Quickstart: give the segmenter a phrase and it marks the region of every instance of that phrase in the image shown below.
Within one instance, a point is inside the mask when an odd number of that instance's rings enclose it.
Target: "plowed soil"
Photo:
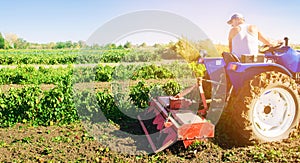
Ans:
[[[91,125],[79,123],[63,126],[56,126],[56,125],[45,127],[41,126],[33,127],[27,124],[18,124],[13,127],[0,129],[0,162],[56,162],[60,161],[65,162],[155,162],[300,162],[300,138],[297,134],[293,138],[280,142],[268,143],[243,147],[235,147],[230,145],[232,140],[228,139],[226,135],[216,130],[216,137],[205,142],[200,142],[186,149],[184,149],[181,143],[177,143],[165,150],[156,154],[149,154],[151,151],[149,144],[145,136],[141,135],[143,133],[138,122],[133,121],[125,124],[104,123]]]

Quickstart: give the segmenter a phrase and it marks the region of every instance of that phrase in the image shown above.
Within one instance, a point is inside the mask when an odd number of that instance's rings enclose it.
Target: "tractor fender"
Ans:
[[[243,87],[245,81],[251,80],[253,77],[264,72],[273,71],[280,72],[292,77],[292,73],[286,68],[281,65],[273,63],[243,63],[231,62],[233,63],[229,63],[226,68],[227,75],[229,78],[232,85],[236,93],[239,89]]]

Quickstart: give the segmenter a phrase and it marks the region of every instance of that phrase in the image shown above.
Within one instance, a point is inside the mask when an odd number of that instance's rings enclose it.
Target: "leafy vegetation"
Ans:
[[[78,117],[76,113],[76,108],[74,107],[73,100],[71,82],[70,76],[65,76],[61,82],[56,85],[53,89],[42,91],[40,87],[36,85],[32,85],[26,86],[22,88],[10,88],[8,92],[1,92],[0,97],[1,102],[0,107],[0,115],[1,127],[8,127],[13,125],[17,123],[30,123],[34,125],[52,125],[53,123],[62,124],[66,124],[78,121]]]
[[[151,79],[171,79],[177,77],[181,77],[192,76],[191,72],[190,74],[191,69],[185,65],[179,65],[176,63],[172,64],[169,64],[158,66],[154,64],[146,65],[120,65],[112,66],[99,64],[93,67],[75,67],[71,65],[66,66],[48,67],[43,66],[21,65],[14,68],[4,68],[0,69],[0,84],[54,84],[62,80],[62,77],[66,75],[72,75],[74,82],[89,82],[93,81],[104,82],[109,82],[115,80],[138,80],[142,79],[146,80]],[[201,68],[196,70],[201,74]],[[176,69],[172,67],[177,65]]]
[[[100,118],[94,113],[98,113],[100,108],[106,118],[115,120],[115,117],[122,118],[122,116],[117,105],[116,106],[115,98],[120,94],[112,94],[105,90],[96,92],[94,99],[92,93],[86,90],[78,91],[73,90],[72,78],[70,75],[62,76],[62,80],[55,85],[55,87],[49,90],[43,90],[37,85],[30,85],[19,88],[10,88],[8,92],[0,92],[0,121],[1,127],[7,127],[12,126],[17,123],[30,123],[34,125],[42,125],[46,126],[56,124],[69,124],[79,120],[77,109],[79,108],[79,112],[83,119],[97,121],[96,118]],[[150,93],[155,86],[153,85],[148,86],[145,82],[138,82],[137,84],[131,87],[129,95],[132,103],[138,108],[146,108],[148,104],[149,99],[152,98]],[[160,86],[167,95],[175,94],[179,92],[181,88],[179,84],[173,81],[170,81]]]
[[[119,62],[124,56],[126,54],[130,52],[130,50],[121,48],[121,49],[115,48],[117,49],[109,49],[104,48],[100,49],[85,49],[81,50],[77,49],[63,49],[51,50],[47,49],[37,50],[33,49],[21,50],[17,49],[17,50],[13,49],[7,50],[0,50],[0,64],[5,65],[31,64],[44,64],[48,65],[63,64],[69,64],[88,63],[111,62]]]
[[[130,53],[125,54],[127,55],[124,55],[121,61],[124,62],[143,62],[160,61],[161,59],[161,54],[159,53],[159,49],[154,48],[150,48],[148,47],[146,48],[139,48],[131,50]]]
[[[164,79],[185,78],[188,76],[193,76],[190,69],[195,70],[196,76],[202,76],[204,69],[192,63],[188,65],[183,62],[172,62],[165,64],[158,65],[154,64],[126,64],[107,65],[99,64],[94,67],[89,67],[59,66],[51,68],[41,65],[28,65],[31,64],[41,64],[52,65],[59,64],[92,63],[107,62],[112,63],[125,62],[141,62],[160,61],[161,59],[158,54],[161,51],[154,48],[146,48],[146,45],[140,47],[133,50],[131,49],[132,45],[128,44],[126,48],[111,45],[105,48],[87,49],[80,50],[72,49],[48,50],[45,49],[39,50],[30,49],[24,50],[13,49],[9,50],[0,50],[0,63],[9,65],[17,64],[16,68],[4,68],[0,69],[0,84],[22,84],[23,86],[18,88],[14,88],[1,92],[0,117],[2,127],[6,127],[11,126],[17,123],[29,123],[35,125],[69,124],[79,120],[78,111],[83,119],[97,122],[99,108],[106,118],[116,121],[116,117],[122,118],[127,118],[119,111],[120,107],[128,110],[147,107],[149,99],[161,94],[168,95],[175,95],[184,87],[172,80],[160,83],[152,83],[148,85],[147,80],[152,79]],[[74,92],[73,87],[74,82],[76,83],[97,81],[102,82],[120,81],[122,80],[139,80],[136,85],[131,86],[128,93],[116,92],[114,95],[107,90],[98,90],[95,95],[87,90]],[[41,89],[40,84],[53,84],[52,88],[45,90]],[[81,110],[75,110],[78,106]]]
[[[5,47],[5,40],[0,32],[0,49],[4,49]]]
[[[206,51],[208,55],[208,56],[213,57],[220,56],[220,55],[215,47],[211,42],[210,40],[202,40],[198,42],[191,41],[183,38],[176,43],[175,43],[173,47],[170,48],[180,55],[189,63],[193,62],[197,62],[200,56],[200,51]]]
[[[152,64],[150,65],[143,66],[136,70],[133,74],[131,78],[132,79],[134,80],[139,79],[162,79],[173,78],[175,77],[172,72],[165,68],[161,66],[157,66],[157,65]]]
[[[144,139],[139,141],[135,136],[142,134],[137,121],[129,116],[129,112],[139,112],[148,107],[148,103],[151,98],[161,95],[175,95],[187,86],[185,82],[181,83],[174,79],[187,79],[202,76],[205,69],[197,64],[197,58],[186,55],[188,61],[179,58],[174,62],[170,62],[177,57],[171,57],[165,63],[160,54],[164,50],[152,48],[146,48],[145,44],[136,49],[128,42],[126,48],[110,44],[108,47],[82,50],[71,49],[51,50],[35,50],[31,49],[15,50],[0,50],[0,61],[2,65],[18,65],[14,68],[0,68],[0,85],[12,88],[0,91],[0,133],[3,137],[0,141],[0,162],[21,162],[30,160],[37,162],[56,162],[60,161],[67,162],[181,162],[300,162],[299,136],[286,140],[282,143],[269,143],[244,147],[238,147],[228,146],[230,142],[222,132],[217,131],[215,139],[204,142],[196,142],[187,149],[181,147],[176,144],[168,149],[153,155],[141,154],[128,154],[116,151],[114,147],[119,146],[123,149],[150,148]],[[98,129],[103,131],[98,138],[87,132],[88,128],[84,128],[79,122],[92,122]],[[111,83],[107,89],[96,89],[97,84],[103,84],[107,82]],[[78,67],[71,65],[79,63],[94,63],[93,66]],[[217,51],[226,51],[227,46],[218,46]],[[50,88],[42,89],[40,84],[51,84]],[[188,49],[176,47],[186,54],[190,53]],[[49,68],[45,65],[24,65],[26,64],[38,64],[57,65]],[[128,90],[124,89],[125,82],[130,82]],[[163,61],[158,64],[150,63],[153,61]],[[102,141],[106,139],[109,143],[105,145]],[[175,55],[173,50],[168,56]],[[209,42],[201,42],[203,46]],[[127,134],[119,135],[120,131]],[[90,83],[96,81],[95,85]],[[87,85],[93,88],[88,89]],[[195,55],[199,55],[197,50]],[[168,47],[164,47],[171,51]]]

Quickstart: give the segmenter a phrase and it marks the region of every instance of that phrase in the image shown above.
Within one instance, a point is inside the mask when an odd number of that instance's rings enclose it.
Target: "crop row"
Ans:
[[[92,82],[90,81],[108,82],[116,80],[131,80],[146,79],[144,80],[153,79],[167,79],[182,78],[190,76],[190,78],[193,74],[192,67],[186,64],[180,64],[177,62],[161,65],[149,64],[145,64],[111,65],[103,65],[99,64],[93,67],[79,67],[72,66],[52,68],[48,68],[41,66],[36,67],[28,65],[17,66],[16,68],[0,68],[0,84],[4,85],[5,84],[54,84],[62,79],[63,76],[68,75],[72,75],[74,82]],[[203,72],[196,72],[199,73],[203,73],[204,69],[199,69]]]
[[[85,63],[98,63],[102,62],[107,63],[114,63],[122,61],[127,62],[131,62],[140,61],[142,62],[155,61],[160,59],[159,55],[156,51],[152,50],[130,49],[119,48],[111,49],[104,48],[102,49],[86,49],[76,50],[72,49],[54,50],[53,49],[49,50],[35,50],[31,49],[25,50],[26,49],[18,50],[11,49],[9,50],[0,50],[0,65],[7,65],[30,64],[45,64],[49,65],[62,64]]]
[[[109,49],[107,50],[103,49],[101,50],[4,50],[0,51],[0,64],[4,65],[19,64],[45,64],[49,65],[60,64],[64,64],[81,63],[79,62],[86,63],[110,62],[117,62],[129,51],[124,49]]]
[[[150,98],[158,94],[166,94],[172,95],[177,94],[181,89],[181,85],[174,81],[171,81],[164,83],[151,84],[149,85],[142,81],[139,82],[135,85],[131,86],[129,92],[119,92],[113,93],[106,90],[94,92],[87,89],[83,90],[76,89],[76,86],[73,84],[71,75],[67,75],[62,78],[61,82],[57,83],[51,90],[43,90],[37,85],[29,85],[19,88],[11,88],[6,92],[0,92],[0,127],[6,127],[11,126],[17,123],[29,123],[33,125],[38,125],[67,124],[75,122],[81,119],[96,122],[101,121],[105,118],[113,120],[127,118],[120,110],[131,111],[146,107]]]

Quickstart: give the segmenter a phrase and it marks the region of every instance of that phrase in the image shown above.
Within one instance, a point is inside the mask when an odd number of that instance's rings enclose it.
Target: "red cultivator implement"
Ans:
[[[151,101],[148,109],[144,112],[138,115],[138,119],[154,152],[158,152],[168,147],[177,141],[183,141],[184,146],[187,147],[197,140],[205,140],[210,137],[214,137],[214,125],[206,120],[204,117],[197,115],[203,113],[204,115],[208,107],[206,106],[203,107],[205,108],[198,112],[191,109],[193,105],[200,105],[192,100],[184,98],[183,97],[198,85],[200,92],[202,101],[204,105],[206,105],[206,100],[203,92],[202,85],[202,80],[200,79],[197,85],[190,88],[175,96],[161,96],[156,98]]]

